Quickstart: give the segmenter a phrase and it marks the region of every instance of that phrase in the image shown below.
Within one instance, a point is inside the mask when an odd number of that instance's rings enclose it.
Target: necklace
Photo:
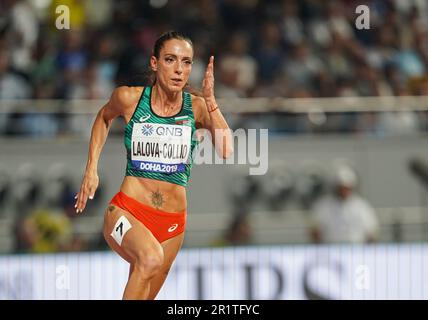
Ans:
[[[180,102],[180,104],[168,108],[168,107],[161,109],[163,108],[159,108],[160,110],[159,115],[162,117],[168,117],[168,116],[177,114],[181,108],[182,104],[182,102]],[[157,114],[156,110],[154,110],[158,108],[154,107],[157,105],[153,103],[152,103],[152,108],[155,112]],[[154,102],[155,100],[155,94],[152,94],[152,98]]]

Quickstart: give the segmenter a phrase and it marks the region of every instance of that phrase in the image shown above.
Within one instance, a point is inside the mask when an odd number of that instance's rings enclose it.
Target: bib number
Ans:
[[[131,143],[131,159],[134,169],[142,171],[155,172],[170,174],[178,172],[184,172],[188,161],[191,147],[191,127],[187,126],[164,124],[142,123],[135,123],[133,129]]]
[[[125,216],[121,216],[117,221],[110,235],[112,236],[114,240],[118,243],[119,246],[121,246],[123,239],[123,238],[127,232],[132,227],[130,222],[129,221]]]

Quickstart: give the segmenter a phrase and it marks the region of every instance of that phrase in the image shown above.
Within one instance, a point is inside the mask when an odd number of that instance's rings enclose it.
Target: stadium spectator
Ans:
[[[22,99],[29,98],[31,93],[31,88],[23,77],[11,71],[10,58],[9,52],[5,50],[0,49],[0,100],[9,100]],[[2,108],[0,111],[0,135],[9,131],[10,123],[9,124],[10,115],[9,113],[13,112],[13,108],[11,104],[3,103]]]
[[[5,0],[6,10],[9,14],[9,21],[5,36],[7,40],[11,61],[10,62],[11,68],[27,77],[34,64],[32,53],[38,37],[39,35],[39,22],[37,19],[34,9],[28,1],[22,0]]]
[[[357,179],[356,173],[347,165],[341,164],[335,171],[333,181],[333,193],[325,195],[318,200],[314,205],[312,209],[313,228],[311,234],[312,240],[316,243],[367,243],[376,241],[379,229],[379,223],[375,212],[367,200],[356,193]]]
[[[58,212],[54,212],[47,210],[40,209],[32,212],[23,220],[17,225],[17,229],[16,250],[21,252],[42,253],[64,251],[68,251],[73,242],[72,231],[72,226],[67,216]]]
[[[324,68],[322,61],[314,55],[312,53],[307,43],[303,42],[297,45],[292,51],[291,57],[288,58],[284,67],[283,72],[290,80],[296,87],[311,88],[314,77],[321,73]]]
[[[31,88],[23,77],[16,73],[12,71],[11,67],[10,52],[6,50],[0,50],[0,100],[4,100],[25,99],[30,97],[31,93]]]
[[[272,21],[268,21],[262,24],[259,37],[260,43],[256,50],[256,57],[258,65],[259,75],[259,81],[271,84],[273,80],[280,72],[282,67],[284,55],[281,44],[281,35],[278,24]]]
[[[283,39],[284,43],[288,46],[294,46],[299,44],[303,42],[305,38],[304,26],[299,16],[299,7],[296,1],[283,1],[281,10],[282,12],[282,16],[280,19],[280,25]]]
[[[236,83],[237,89],[243,93],[246,97],[252,88],[253,89],[256,84],[257,70],[257,62],[249,53],[249,47],[247,36],[245,33],[237,32],[230,37],[229,44],[229,50],[222,58],[220,62],[220,67],[221,71],[236,73]]]

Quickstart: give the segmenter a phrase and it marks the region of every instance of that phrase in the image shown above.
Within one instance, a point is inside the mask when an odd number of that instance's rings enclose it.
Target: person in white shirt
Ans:
[[[355,172],[349,166],[341,165],[335,172],[333,182],[333,193],[321,197],[313,206],[312,211],[313,225],[311,231],[312,240],[317,243],[368,243],[376,241],[379,228],[379,224],[378,219],[374,210],[367,200],[354,192],[357,185],[357,177]]]

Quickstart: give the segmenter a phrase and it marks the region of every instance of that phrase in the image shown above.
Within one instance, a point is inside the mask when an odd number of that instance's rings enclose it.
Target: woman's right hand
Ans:
[[[91,200],[94,198],[95,192],[98,186],[99,182],[99,178],[96,172],[85,172],[79,193],[75,196],[76,201],[75,205],[76,211],[76,213],[80,213],[85,209],[88,198]]]

